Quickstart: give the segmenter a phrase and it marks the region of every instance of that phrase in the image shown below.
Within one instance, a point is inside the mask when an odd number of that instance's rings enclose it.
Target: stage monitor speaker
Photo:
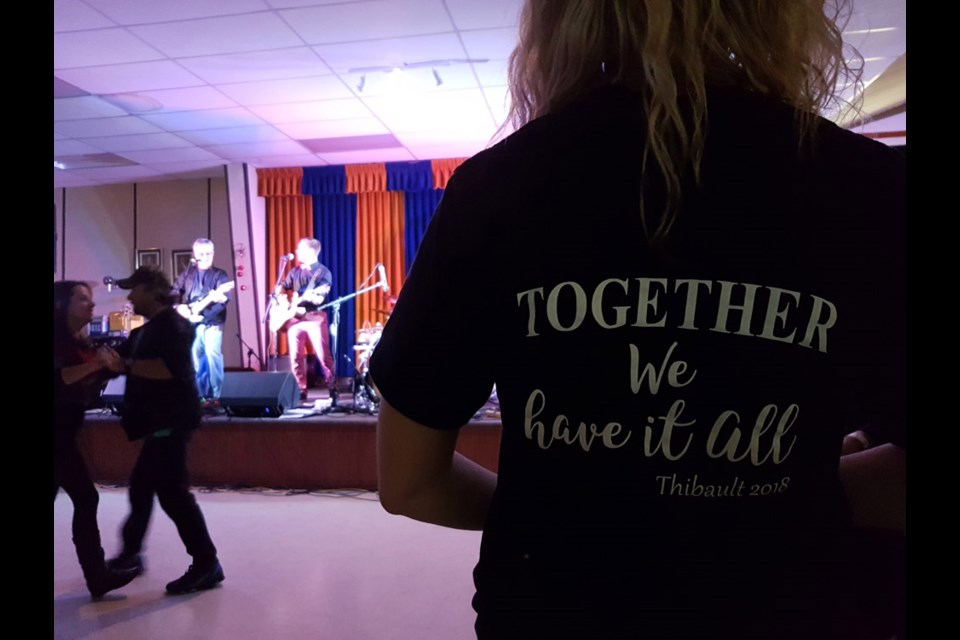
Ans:
[[[288,410],[298,406],[300,398],[299,385],[291,372],[226,372],[220,396],[220,403],[228,415],[246,417],[278,417]]]

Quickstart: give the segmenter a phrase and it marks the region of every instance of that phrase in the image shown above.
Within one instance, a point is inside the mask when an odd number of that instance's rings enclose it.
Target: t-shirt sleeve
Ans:
[[[451,179],[424,237],[394,310],[372,357],[370,371],[379,392],[390,405],[407,417],[429,427],[441,429],[457,428],[468,422],[489,396],[494,382],[490,305],[484,303],[485,277],[491,270],[486,262],[492,253],[484,239],[482,205],[465,190],[456,175]]]
[[[874,163],[867,167],[868,174],[875,178],[867,220],[861,221],[857,243],[863,251],[860,260],[860,286],[856,287],[854,310],[851,326],[855,327],[856,359],[852,384],[862,423],[850,426],[864,430],[875,444],[888,443],[906,447],[907,413],[907,226],[906,167],[903,158],[891,150],[883,149],[890,152],[873,154]]]

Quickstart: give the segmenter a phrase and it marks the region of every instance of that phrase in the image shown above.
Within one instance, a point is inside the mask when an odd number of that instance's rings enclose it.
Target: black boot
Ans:
[[[116,569],[107,567],[103,550],[99,543],[99,535],[96,540],[91,536],[87,538],[81,537],[74,537],[78,557],[89,592],[95,598],[99,598],[108,592],[123,586],[130,582],[141,573],[143,569],[128,568]]]
[[[105,564],[99,569],[94,571],[90,574],[85,574],[87,587],[92,597],[99,598],[108,592],[126,585],[139,575],[141,572],[135,569],[130,569],[123,571],[108,569]]]

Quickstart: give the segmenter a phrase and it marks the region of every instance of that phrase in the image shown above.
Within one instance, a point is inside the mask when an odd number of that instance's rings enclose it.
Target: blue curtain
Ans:
[[[314,235],[322,244],[320,261],[331,269],[334,277],[329,300],[333,300],[354,293],[356,281],[356,246],[357,196],[352,194],[341,193],[314,193],[313,198],[313,215]],[[355,316],[355,297],[340,304],[338,326],[334,326],[335,315],[333,307],[326,309],[331,332],[331,349],[334,353],[336,376],[352,376],[354,372]]]
[[[414,162],[385,162],[385,167],[387,178],[387,191],[421,191],[433,188],[432,160]]]
[[[304,195],[329,194],[344,194],[346,190],[346,173],[344,164],[339,166],[303,167],[303,173],[301,191]]]
[[[409,191],[405,193],[404,228],[405,242],[404,248],[405,254],[405,268],[408,273],[425,232],[443,194],[443,189],[430,189],[419,191]]]

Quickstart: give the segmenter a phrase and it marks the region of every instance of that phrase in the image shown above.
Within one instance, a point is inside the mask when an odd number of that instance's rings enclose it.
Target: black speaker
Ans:
[[[289,372],[225,372],[220,398],[220,403],[228,415],[247,417],[278,417],[288,410],[298,406],[300,397],[299,388],[295,377]]]

